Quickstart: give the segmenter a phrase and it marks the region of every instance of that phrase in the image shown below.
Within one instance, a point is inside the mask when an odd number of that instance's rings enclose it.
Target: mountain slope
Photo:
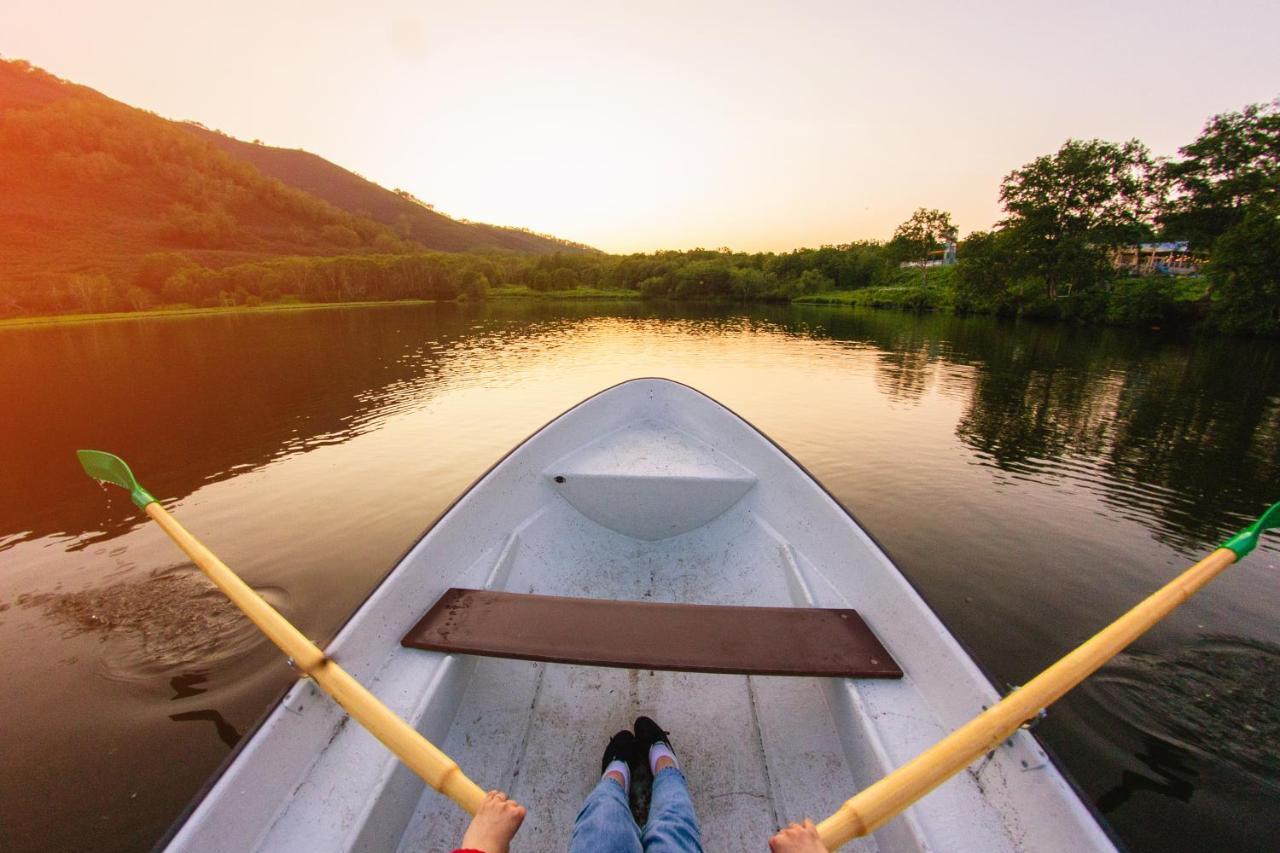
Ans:
[[[412,251],[415,247],[385,226],[347,212],[265,176],[249,164],[238,161],[174,123],[112,100],[88,88],[69,84],[22,62],[0,62],[0,299],[23,310],[57,309],[68,288],[130,287],[140,260],[157,252],[177,253],[189,262],[211,267],[274,256]]]
[[[432,249],[444,251],[464,251],[494,248],[527,253],[547,253],[569,251],[594,251],[583,245],[522,230],[456,220],[439,213],[412,198],[384,188],[312,153],[302,150],[280,148],[242,141],[195,124],[188,124],[187,128],[232,156],[252,164],[263,173],[352,213],[365,216],[391,227],[400,235]]]
[[[165,283],[186,268],[214,270],[287,256],[408,255],[426,251],[489,248],[544,252],[567,249],[564,243],[513,230],[457,222],[368,182],[314,155],[247,144],[162,118],[111,99],[91,89],[64,81],[24,62],[0,61],[0,315],[136,309],[155,304],[185,301],[178,292],[162,293]],[[324,199],[263,172],[254,161],[296,183],[315,186]],[[201,297],[218,300],[218,289]]]

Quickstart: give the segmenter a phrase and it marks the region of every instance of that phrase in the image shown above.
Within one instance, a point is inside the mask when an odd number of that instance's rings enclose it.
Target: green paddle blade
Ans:
[[[129,491],[133,502],[140,508],[157,501],[137,481],[126,463],[116,455],[96,450],[77,450],[77,457],[85,472],[92,478],[119,486]]]
[[[1271,506],[1258,520],[1224,543],[1221,547],[1232,550],[1239,560],[1250,553],[1258,544],[1259,535],[1264,531],[1280,526],[1280,502]]]

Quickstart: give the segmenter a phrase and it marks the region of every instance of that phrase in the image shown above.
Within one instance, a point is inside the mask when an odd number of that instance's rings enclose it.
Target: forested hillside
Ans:
[[[583,245],[519,229],[456,220],[442,214],[407,193],[389,190],[314,154],[303,150],[280,148],[239,140],[196,124],[187,124],[187,128],[237,159],[251,163],[263,173],[345,210],[390,226],[398,234],[433,250],[450,252],[501,249],[519,252],[546,253],[565,251],[594,251]]]
[[[0,61],[0,315],[137,309],[186,301],[190,288],[182,285],[193,275],[288,256],[412,255],[430,248],[565,250],[567,245],[518,231],[456,222],[304,152],[282,152],[201,133],[61,79],[21,61]],[[278,153],[271,170],[289,179],[279,180],[233,152]],[[325,199],[288,183],[314,180]]]
[[[384,225],[351,214],[265,176],[249,164],[234,159],[171,122],[107,98],[87,88],[66,83],[24,63],[0,61],[0,299],[8,310],[16,306],[25,313],[63,310],[68,304],[89,309],[115,304],[121,296],[139,306],[150,301],[145,291],[159,286],[164,270],[149,268],[194,263],[214,267],[276,255],[317,255],[356,252],[405,252],[412,247]]]
[[[991,229],[962,238],[948,211],[921,207],[885,241],[865,240],[782,253],[697,249],[617,256],[532,233],[452,220],[404,192],[389,191],[310,153],[238,141],[198,126],[167,121],[19,62],[0,62],[0,316],[131,311],[155,307],[262,305],[279,302],[539,296],[617,296],[680,300],[799,301],[979,313],[1144,327],[1198,326],[1236,333],[1280,335],[1280,100],[1214,116],[1177,157],[1155,157],[1141,141],[1071,140],[1007,174],[998,190],[1005,217]],[[1120,261],[1125,252],[1136,259],[1149,241],[1186,242],[1194,276],[1146,275]]]

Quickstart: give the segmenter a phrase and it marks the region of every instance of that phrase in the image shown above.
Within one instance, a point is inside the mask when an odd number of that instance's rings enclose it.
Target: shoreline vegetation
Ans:
[[[433,300],[414,299],[317,302],[303,302],[289,299],[274,303],[263,303],[252,307],[242,305],[207,307],[197,307],[189,305],[170,305],[134,311],[123,311],[77,314],[59,314],[1,318],[0,329],[13,328],[42,327],[116,321],[273,313],[288,311],[303,311],[345,308],[362,308],[432,304]]]
[[[509,233],[445,217],[404,191],[387,191],[325,161],[307,160],[325,191],[287,184],[255,167],[306,153],[261,148],[147,114],[19,62],[0,62],[0,168],[13,209],[27,212],[0,222],[0,322],[34,324],[42,317],[164,316],[208,310],[257,310],[276,306],[500,299],[642,299],[699,302],[793,302],[943,311],[1146,328],[1179,326],[1235,334],[1280,336],[1280,100],[1214,116],[1174,158],[1154,157],[1141,141],[1071,140],[1005,175],[997,191],[1005,216],[994,227],[960,236],[949,211],[920,207],[885,240],[866,240],[784,252],[736,252],[726,248],[611,255],[561,240],[524,234],[544,251],[515,251],[495,238]],[[1159,267],[1151,243],[1170,244]]]
[[[53,326],[115,321],[236,315],[347,308],[363,308],[422,305],[471,301],[466,299],[441,300],[410,298],[371,300],[304,302],[290,296],[275,302],[259,302],[252,305],[223,305],[198,307],[187,304],[167,305],[136,310],[73,314],[53,314],[0,318],[0,329]],[[494,288],[486,296],[486,300],[615,301],[629,301],[641,299],[637,291],[578,288],[573,290],[540,292],[521,285]]]
[[[646,299],[639,290],[582,287],[566,290],[538,291],[522,284],[491,288],[481,298],[427,299],[416,298],[304,301],[290,295],[278,301],[204,306],[173,304],[134,310],[71,314],[54,314],[0,318],[0,330],[116,321],[239,315],[334,309],[514,301],[589,302],[636,301]],[[851,290],[832,289],[796,296],[788,300],[761,300],[725,298],[705,298],[676,300],[661,298],[647,300],[651,302],[695,302],[701,304],[749,304],[760,301],[811,306],[897,310],[920,313],[938,311],[959,314],[993,314],[989,311],[968,311],[957,304],[953,267],[933,272],[926,285],[919,284],[917,270],[903,270],[896,283]],[[1158,281],[1175,307],[1172,325],[1187,325],[1204,307],[1209,282],[1202,276],[1190,276],[1174,281]],[[1162,327],[1160,322],[1170,323],[1168,315],[1134,310],[1125,299],[1117,299],[1103,305],[1111,309],[1092,318],[1099,324]],[[1115,287],[1143,289],[1152,283],[1143,279],[1118,280]],[[1030,319],[1046,319],[1031,312],[1018,315]]]

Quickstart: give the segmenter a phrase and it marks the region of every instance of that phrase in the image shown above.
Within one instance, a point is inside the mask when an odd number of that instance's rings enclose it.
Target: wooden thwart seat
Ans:
[[[449,588],[402,640],[405,647],[475,655],[621,668],[763,675],[900,678],[902,671],[855,610],[707,605],[565,597]]]

